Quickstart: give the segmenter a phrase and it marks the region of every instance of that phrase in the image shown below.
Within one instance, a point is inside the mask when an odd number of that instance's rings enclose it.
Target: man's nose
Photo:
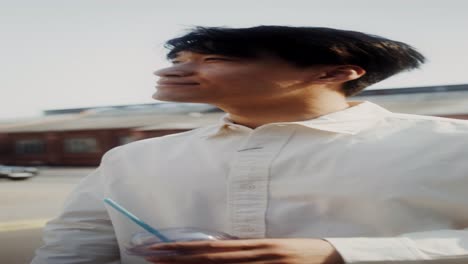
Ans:
[[[193,72],[187,69],[184,69],[172,67],[167,67],[169,68],[165,68],[157,70],[154,73],[154,75],[161,77],[178,77],[187,76],[193,74]]]

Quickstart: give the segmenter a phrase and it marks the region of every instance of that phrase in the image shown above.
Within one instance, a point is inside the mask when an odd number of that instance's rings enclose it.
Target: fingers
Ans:
[[[230,240],[208,241],[199,241],[185,242],[163,243],[148,247],[151,249],[158,250],[189,250],[187,251],[196,250],[217,250],[215,249],[222,250],[228,249],[247,250],[265,248],[271,246],[262,239],[253,239],[249,240]]]
[[[264,261],[260,261],[248,262],[248,264],[283,264],[286,262],[279,260],[266,260]],[[245,262],[239,262],[237,263],[229,263],[232,264],[245,264]]]
[[[252,264],[282,264],[286,263],[284,261],[272,260],[266,260],[264,261],[243,262],[229,263],[232,264],[247,264],[245,263]],[[154,262],[150,261],[150,263],[163,264],[174,264],[170,262],[164,262],[156,261]]]
[[[237,251],[223,252],[209,253],[189,255],[158,257],[149,257],[145,259],[149,261],[155,263],[191,263],[195,264],[204,263],[221,263],[225,264],[232,263],[254,263],[258,262],[262,263],[266,261],[277,261],[282,260],[284,256],[276,254],[266,250],[250,250],[248,251]]]
[[[232,264],[247,264],[245,263],[252,264],[282,264],[286,263],[284,261],[272,260],[266,260],[264,261],[243,262],[229,263]],[[174,264],[170,262],[150,261],[150,263],[163,264]]]

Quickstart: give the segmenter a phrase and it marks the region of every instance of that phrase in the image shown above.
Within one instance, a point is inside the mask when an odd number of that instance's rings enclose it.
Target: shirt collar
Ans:
[[[391,112],[375,104],[368,101],[351,101],[347,103],[351,106],[346,109],[328,114],[315,118],[309,120],[293,122],[279,122],[273,124],[294,125],[298,125],[312,129],[338,133],[349,134],[353,135],[366,128],[374,124],[378,120],[391,113]],[[222,134],[229,130],[229,128],[246,129],[251,130],[253,129],[234,123],[230,118],[229,112],[221,117],[216,126],[204,133],[203,137],[208,138],[214,137]]]

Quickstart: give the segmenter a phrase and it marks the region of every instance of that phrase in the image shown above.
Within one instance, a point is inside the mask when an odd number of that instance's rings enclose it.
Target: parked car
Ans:
[[[38,169],[34,167],[30,167],[14,166],[0,165],[0,177],[6,177],[13,180],[22,180],[30,178],[38,174],[39,170]]]

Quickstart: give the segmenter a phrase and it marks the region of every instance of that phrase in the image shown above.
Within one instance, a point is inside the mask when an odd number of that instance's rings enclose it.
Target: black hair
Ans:
[[[367,34],[361,32],[320,27],[267,26],[263,25],[249,28],[206,27],[196,26],[183,36],[171,39],[165,43],[165,47],[169,49],[166,59],[174,59],[179,51],[189,51],[204,54],[214,54],[244,58],[255,58],[264,53],[276,56],[297,67],[306,67],[321,64],[356,65],[366,70],[366,74],[358,79],[344,83],[343,90],[346,96],[351,96],[358,93],[368,86],[383,80],[402,71],[418,68],[425,60],[424,56],[408,44],[373,35]]]

